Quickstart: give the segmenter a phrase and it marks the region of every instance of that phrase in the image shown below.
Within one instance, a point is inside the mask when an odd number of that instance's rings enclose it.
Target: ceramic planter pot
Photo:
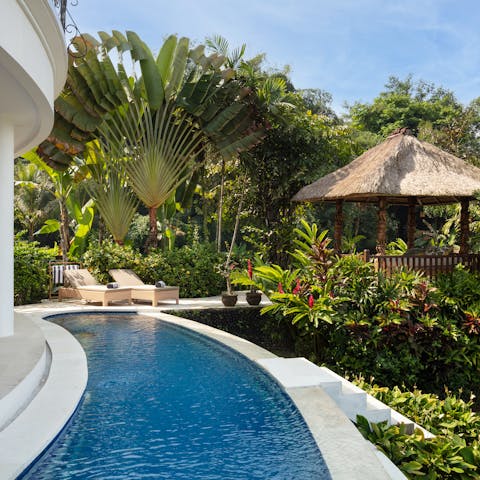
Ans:
[[[238,297],[237,294],[232,294],[222,293],[222,303],[227,307],[232,307],[236,305]]]
[[[256,292],[250,291],[246,293],[246,299],[248,304],[251,305],[259,305],[261,301],[262,294],[260,292]]]

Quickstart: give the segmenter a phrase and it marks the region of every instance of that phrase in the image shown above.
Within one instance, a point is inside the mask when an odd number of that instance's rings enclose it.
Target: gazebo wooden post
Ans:
[[[460,249],[459,254],[467,254],[469,251],[469,199],[461,199],[460,226]]]
[[[414,197],[408,197],[408,209],[407,232],[407,245],[409,249],[412,249],[414,246],[415,235],[416,229],[416,198]]]
[[[343,222],[343,200],[339,199],[336,202],[336,209],[334,229],[334,247],[335,253],[341,253],[342,236]]]
[[[386,223],[387,213],[387,203],[384,197],[379,198],[378,212],[377,235],[377,243],[376,250],[379,255],[385,255],[386,247],[386,233],[387,227]]]

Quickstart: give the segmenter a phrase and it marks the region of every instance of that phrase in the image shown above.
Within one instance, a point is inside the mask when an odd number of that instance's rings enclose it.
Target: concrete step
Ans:
[[[402,415],[368,394],[363,390],[329,369],[325,367],[320,367],[303,358],[270,358],[257,360],[259,364],[277,378],[284,388],[297,388],[313,386],[319,386],[326,392],[350,420],[356,423],[357,415],[363,415],[370,423],[386,422],[390,425],[402,423],[407,425],[407,431],[413,433],[414,428],[419,428],[423,431],[425,438],[430,438],[435,436]]]

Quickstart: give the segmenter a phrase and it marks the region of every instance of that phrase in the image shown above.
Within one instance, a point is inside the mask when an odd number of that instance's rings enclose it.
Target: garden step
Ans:
[[[340,393],[342,387],[342,383],[338,379],[333,377],[322,368],[303,358],[274,358],[272,359],[259,359],[258,363],[269,372],[274,375],[284,388],[295,388],[315,386],[322,386],[330,394]]]
[[[256,360],[262,367],[276,377],[285,389],[318,386],[322,388],[335,402],[349,419],[356,423],[357,415],[365,417],[370,423],[386,422],[390,425],[402,423],[408,426],[407,432],[412,433],[415,428],[419,428],[423,431],[425,438],[430,438],[434,435],[365,392],[365,391],[329,369],[325,367],[320,367],[304,358],[270,358]]]

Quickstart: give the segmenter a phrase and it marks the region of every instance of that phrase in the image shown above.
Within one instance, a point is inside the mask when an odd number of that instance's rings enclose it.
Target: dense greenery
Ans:
[[[358,425],[363,434],[378,446],[409,476],[421,475],[431,479],[456,478],[477,478],[480,463],[478,415],[472,411],[474,397],[470,394],[480,395],[479,367],[480,363],[480,276],[458,266],[452,274],[445,274],[432,283],[421,274],[401,269],[387,276],[357,255],[335,256],[329,246],[330,241],[326,231],[319,231],[316,226],[304,223],[302,229],[296,229],[296,249],[291,255],[290,269],[284,269],[277,265],[257,263],[253,271],[253,278],[259,288],[269,292],[273,304],[263,308],[262,313],[274,316],[294,342],[295,352],[345,375],[362,375],[367,378],[373,378],[383,387],[371,387],[361,380],[360,385],[368,391],[437,435],[435,439],[425,440],[420,432],[408,436],[401,426],[371,425],[364,419],[359,418]],[[404,393],[399,390],[398,384],[413,391]],[[467,398],[466,402],[456,396]]]
[[[169,251],[156,250],[144,255],[130,247],[123,247],[111,242],[104,242],[100,245],[94,245],[85,254],[82,259],[84,266],[90,270],[99,281],[104,282],[111,281],[107,271],[114,268],[126,268],[134,270],[145,283],[152,284],[161,279],[168,285],[176,285],[180,287],[180,296],[188,298],[201,297],[219,294],[224,288],[223,278],[217,273],[216,266],[221,263],[223,256],[217,253],[211,245],[195,243]]]
[[[427,391],[442,394],[445,385],[455,390],[461,388],[480,393],[480,382],[477,367],[480,363],[480,352],[478,306],[480,301],[479,276],[468,272],[460,267],[451,275],[445,275],[432,284],[419,273],[399,271],[387,276],[358,256],[353,255],[337,258],[328,247],[329,240],[325,232],[319,232],[315,225],[304,224],[304,230],[297,230],[297,248],[292,256],[292,269],[283,269],[276,265],[258,265],[253,271],[264,292],[269,290],[272,303],[263,311],[276,314],[279,320],[293,324],[297,352],[345,374],[360,374],[378,379],[382,384],[390,387],[403,384],[410,388],[417,386]]]
[[[14,247],[14,301],[15,305],[21,305],[37,302],[48,297],[49,276],[48,273],[48,262],[55,259],[55,254],[52,249],[46,248],[39,248],[37,242],[30,242],[17,238]]]
[[[419,476],[430,479],[473,479],[479,477],[480,455],[480,415],[472,410],[472,400],[464,401],[448,391],[446,398],[442,400],[435,395],[424,393],[417,389],[410,392],[400,390],[397,386],[392,389],[371,385],[360,379],[357,384],[369,393],[425,428],[437,436],[432,439],[425,439],[419,430],[412,435],[406,434],[401,426],[388,426],[384,423],[371,425],[363,418],[358,418],[358,426],[362,434],[393,460],[406,475],[412,477]]]

